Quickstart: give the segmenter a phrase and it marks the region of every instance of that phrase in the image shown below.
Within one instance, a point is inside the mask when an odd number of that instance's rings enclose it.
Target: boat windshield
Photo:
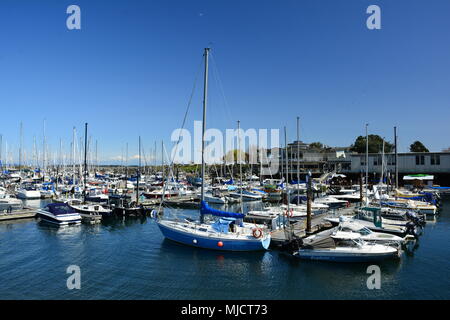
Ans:
[[[372,231],[366,227],[363,227],[363,228],[359,230],[359,233],[362,235],[368,235],[372,233]]]

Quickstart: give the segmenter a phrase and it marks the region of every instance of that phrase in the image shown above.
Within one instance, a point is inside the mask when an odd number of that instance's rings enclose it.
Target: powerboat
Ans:
[[[330,229],[308,237],[304,239],[302,245],[294,255],[301,259],[310,260],[341,262],[375,262],[399,257],[401,251],[397,248],[380,244],[366,242],[361,239],[361,237],[356,237],[352,239],[340,239],[333,237],[334,229]]]
[[[102,205],[98,204],[91,204],[83,203],[83,201],[78,199],[70,199],[67,203],[70,207],[80,214],[81,216],[85,218],[89,218],[97,220],[100,220],[102,216],[110,216],[112,212],[112,210],[104,208]],[[97,216],[99,218],[94,218]]]
[[[332,235],[333,238],[338,239],[352,239],[359,238],[367,242],[371,242],[388,245],[398,246],[404,243],[405,241],[414,239],[414,237],[410,235],[405,236],[404,238],[394,235],[386,233],[380,232],[375,232],[371,230],[362,224],[356,221],[352,220],[346,219],[342,216],[340,220],[340,224],[336,227],[335,231]]]
[[[37,211],[37,215],[43,220],[50,223],[58,225],[65,225],[80,224],[82,219],[81,215],[72,208],[66,203],[51,203],[46,205],[46,207],[42,208]]]
[[[17,190],[16,197],[20,199],[39,199],[41,198],[41,194],[39,190],[37,190],[35,186],[31,185],[23,185]]]
[[[23,202],[19,199],[11,197],[9,194],[5,194],[2,196],[0,196],[0,212],[11,212],[15,210],[19,210],[23,208]]]

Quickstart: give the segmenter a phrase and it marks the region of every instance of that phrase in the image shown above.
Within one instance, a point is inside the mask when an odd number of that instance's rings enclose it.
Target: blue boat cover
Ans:
[[[47,205],[47,210],[51,213],[55,215],[60,215],[65,214],[76,213],[76,211],[70,207],[70,206],[65,203],[52,203]]]
[[[225,181],[224,184],[229,185],[234,184],[234,183],[233,179],[228,180],[230,181]]]
[[[219,232],[226,233],[228,233],[229,225],[236,219],[230,218],[220,218],[211,225],[213,229]]]
[[[241,213],[228,212],[215,209],[209,207],[205,201],[201,201],[201,206],[200,213],[203,215],[210,214],[214,216],[225,217],[240,219],[243,219],[245,215]]]

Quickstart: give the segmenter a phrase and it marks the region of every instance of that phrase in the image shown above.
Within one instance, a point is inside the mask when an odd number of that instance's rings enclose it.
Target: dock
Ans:
[[[6,213],[0,213],[0,221],[5,221],[14,220],[25,219],[34,218],[36,217],[37,209],[35,208],[31,208],[25,207],[25,208]]]
[[[300,239],[305,237],[309,235],[306,231],[306,218],[300,220],[291,222],[291,233],[288,228],[279,228],[272,231],[271,236],[271,246],[278,247],[288,244],[291,240],[296,239]],[[311,219],[311,234],[313,234],[327,229],[332,228],[332,224],[324,219],[343,215],[349,216],[354,214],[354,207],[350,207],[333,211],[329,213],[322,214],[315,216],[313,215]],[[289,234],[291,234],[292,239],[289,239]]]

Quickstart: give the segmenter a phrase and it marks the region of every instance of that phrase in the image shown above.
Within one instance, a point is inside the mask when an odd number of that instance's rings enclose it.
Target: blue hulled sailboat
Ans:
[[[270,234],[267,229],[256,225],[243,222],[244,214],[217,210],[209,207],[205,201],[204,183],[205,169],[204,153],[205,145],[204,140],[206,125],[206,114],[208,71],[208,60],[209,48],[205,48],[204,56],[205,61],[203,111],[202,150],[201,185],[201,198],[200,221],[194,221],[187,219],[180,221],[157,218],[157,224],[161,231],[166,238],[176,242],[200,248],[227,251],[250,251],[267,250],[270,244],[271,238]],[[205,222],[205,216],[212,216],[216,217],[215,221]]]

